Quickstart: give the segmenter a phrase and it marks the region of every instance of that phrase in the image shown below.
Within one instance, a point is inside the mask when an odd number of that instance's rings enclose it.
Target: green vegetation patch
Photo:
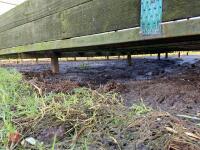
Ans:
[[[114,147],[119,147],[115,140],[114,136],[131,121],[137,110],[132,108],[129,109],[123,105],[123,100],[117,93],[101,93],[95,90],[84,88],[78,88],[67,94],[61,93],[56,94],[51,93],[41,96],[38,95],[26,81],[23,81],[21,74],[14,70],[8,70],[0,68],[0,73],[0,146],[3,148],[7,148],[11,149],[20,148],[25,149],[31,147],[38,149],[60,148],[61,149],[73,149],[82,148],[87,149],[88,145],[98,147],[100,147],[99,140],[110,139],[113,143]],[[29,142],[27,145],[25,138],[32,139],[32,146]],[[127,114],[128,110],[134,110],[134,114]]]
[[[193,150],[200,148],[198,136],[200,132],[197,128],[194,131],[186,129],[188,125],[180,121],[176,118],[167,113],[157,112],[153,111],[142,103],[131,107],[126,107],[124,104],[122,99],[119,94],[112,92],[101,92],[96,90],[92,90],[88,88],[75,88],[71,93],[48,93],[44,95],[38,95],[27,81],[24,80],[21,74],[14,70],[0,69],[0,149],[23,149],[37,149],[41,150],[58,149],[83,150],[92,149],[151,149],[158,150],[162,147],[167,150],[173,148],[175,146],[181,149],[183,145],[189,147]]]

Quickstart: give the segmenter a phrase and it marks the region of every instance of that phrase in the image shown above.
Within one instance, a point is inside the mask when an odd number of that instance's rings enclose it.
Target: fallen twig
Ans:
[[[190,132],[185,132],[186,135],[190,137],[195,139],[200,140],[200,137]]]
[[[184,132],[184,134],[188,136],[188,137],[193,139],[200,140],[200,136],[193,134],[195,133],[188,132]],[[178,131],[175,130],[169,127],[165,127],[165,129],[169,132],[173,133],[174,134],[178,134]]]
[[[169,132],[174,133],[172,134],[176,134],[179,133],[175,130],[169,127],[165,127],[165,129]]]
[[[40,96],[42,96],[43,93],[41,88],[40,88],[31,80],[26,82],[29,84],[37,90]]]
[[[194,116],[184,115],[177,115],[177,117],[179,117],[189,119],[200,121],[200,118]]]
[[[115,142],[113,143],[117,144],[119,150],[121,150],[121,148],[118,142],[114,137],[110,136],[110,138]]]

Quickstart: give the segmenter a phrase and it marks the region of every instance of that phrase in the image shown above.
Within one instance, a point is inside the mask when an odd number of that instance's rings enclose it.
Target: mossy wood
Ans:
[[[9,48],[33,44],[38,43],[47,42],[70,39],[71,38],[102,33],[107,32],[138,27],[140,20],[140,0],[29,0],[13,9],[0,17],[0,49],[4,49]],[[200,16],[200,0],[195,0],[191,1],[185,0],[163,0],[163,22],[176,20]],[[52,49],[67,48],[72,46],[68,45],[64,47],[61,45],[53,45]],[[131,39],[143,40],[138,33]],[[167,37],[168,33],[163,33],[162,37]],[[188,31],[182,31],[178,30],[173,32],[183,32],[188,33]],[[34,49],[34,51],[38,51],[42,47]],[[181,30],[187,30],[185,27]],[[106,44],[105,40],[101,41]],[[30,48],[25,50],[30,51]],[[79,45],[75,46],[73,47],[79,47]],[[112,41],[109,38],[108,41]],[[122,37],[122,42],[124,37]],[[128,36],[127,39],[129,43]],[[19,51],[14,51],[15,53]]]

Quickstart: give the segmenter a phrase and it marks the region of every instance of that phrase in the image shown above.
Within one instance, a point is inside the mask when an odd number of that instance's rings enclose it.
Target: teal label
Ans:
[[[161,30],[162,14],[162,0],[141,0],[141,19],[140,23],[141,31],[142,35],[147,36],[156,35],[161,34]]]

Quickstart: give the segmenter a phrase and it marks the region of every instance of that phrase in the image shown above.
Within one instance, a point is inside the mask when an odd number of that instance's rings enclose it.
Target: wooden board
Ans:
[[[4,55],[20,53],[35,52],[40,52],[44,54],[48,52],[68,52],[72,51],[74,52],[78,52],[84,49],[84,50],[88,51],[89,50],[94,52],[103,50],[104,51],[109,50],[113,50],[114,52],[121,51],[129,49],[138,53],[144,53],[144,50],[152,49],[155,50],[164,50],[168,49],[168,51],[175,49],[184,50],[189,50],[200,49],[200,42],[199,38],[200,32],[200,19],[196,19],[194,20],[188,20],[180,22],[174,22],[163,24],[162,25],[163,30],[163,34],[155,37],[151,37],[144,39],[140,34],[139,28],[134,28],[127,30],[123,30],[115,32],[110,32],[103,34],[90,35],[86,36],[73,38],[69,39],[52,41],[37,43],[9,48],[7,48],[0,50],[0,55]],[[178,41],[177,38],[181,38]],[[166,42],[165,39],[169,39]]]
[[[10,11],[0,16],[0,32],[5,31],[24,24],[43,18],[62,11],[65,10],[73,8],[88,2],[93,1],[91,0],[28,0],[23,3]]]
[[[116,31],[122,29],[126,29],[135,27],[139,26],[140,10],[140,0],[28,0],[28,1],[14,9],[4,15],[0,16],[0,49],[4,48],[15,47],[17,46],[50,41],[68,39],[73,37],[77,37],[112,31]],[[191,17],[200,16],[200,12],[198,8],[200,7],[200,0],[193,0],[192,2],[187,0],[163,0],[163,21],[167,21],[181,19]]]

